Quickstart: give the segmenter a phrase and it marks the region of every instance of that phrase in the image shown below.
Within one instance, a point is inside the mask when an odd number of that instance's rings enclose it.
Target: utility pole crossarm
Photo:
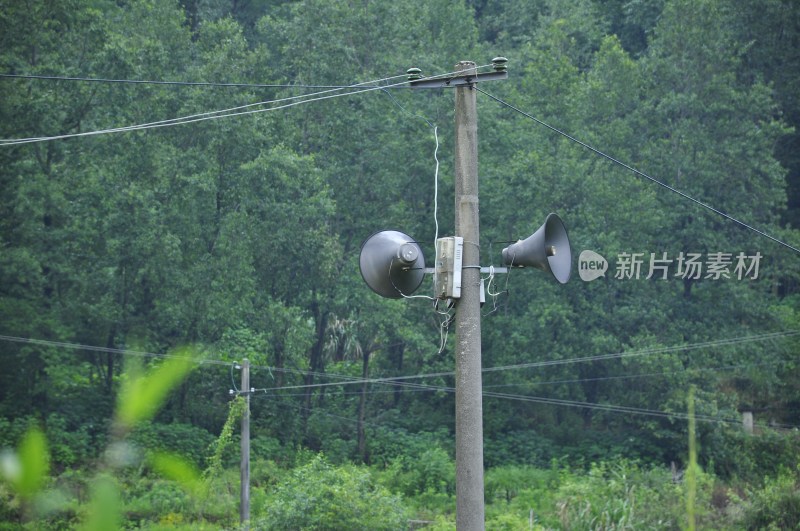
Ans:
[[[478,82],[507,79],[508,75],[506,71],[500,72],[491,72],[468,75],[463,75],[444,77],[422,78],[417,80],[413,80],[409,82],[412,88],[420,89],[425,88],[446,88],[467,85],[471,85]]]
[[[407,71],[409,83],[412,88],[419,89],[427,88],[431,89],[444,88],[449,88],[463,86],[471,86],[478,82],[507,79],[508,75],[507,70],[507,64],[508,60],[504,57],[495,57],[492,61],[493,72],[478,73],[474,63],[469,63],[473,66],[469,69],[465,69],[457,65],[458,70],[453,74],[441,76],[434,76],[430,78],[425,78],[419,68],[409,68]]]

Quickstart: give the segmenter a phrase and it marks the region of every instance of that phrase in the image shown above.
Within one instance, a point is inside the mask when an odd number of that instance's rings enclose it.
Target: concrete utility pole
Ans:
[[[400,298],[409,294],[419,287],[424,273],[434,273],[434,290],[436,298],[452,301],[455,306],[456,482],[456,522],[458,530],[484,530],[485,524],[483,462],[482,385],[481,350],[481,317],[480,312],[481,282],[479,218],[476,84],[483,81],[507,79],[507,58],[495,57],[492,61],[493,72],[480,72],[473,61],[460,61],[451,74],[426,78],[418,67],[407,70],[411,88],[455,88],[455,236],[437,239],[436,268],[425,269],[420,248],[408,235],[395,231],[382,231],[368,238],[362,246],[360,268],[364,280],[373,291],[386,298]],[[531,236],[502,250],[506,266],[532,266],[551,273],[559,283],[565,283],[569,279],[571,268],[571,250],[566,231],[558,215],[550,214],[543,225]]]
[[[414,88],[455,88],[455,237],[440,238],[437,244],[437,267],[429,271],[425,268],[419,247],[408,235],[395,231],[382,231],[371,236],[362,246],[360,268],[364,280],[372,290],[384,297],[399,298],[413,292],[421,284],[423,272],[443,275],[442,279],[434,281],[436,298],[452,300],[455,305],[456,351],[456,405],[456,522],[459,530],[483,530],[485,526],[483,460],[482,388],[480,300],[481,295],[479,233],[476,82],[507,79],[506,57],[497,57],[492,60],[493,72],[480,72],[473,61],[459,61],[452,74],[425,78],[418,67],[407,69],[409,83]],[[438,247],[439,242],[449,242],[447,249]]]
[[[485,526],[483,461],[482,388],[481,352],[479,221],[476,92],[472,83],[455,87],[455,234],[464,238],[461,298],[456,301],[456,382],[456,522],[458,530],[483,530]],[[475,62],[463,61],[454,67],[460,76],[477,74]]]
[[[250,382],[250,364],[249,359],[245,358],[242,362],[241,389],[245,396],[245,408],[242,416],[241,429],[241,453],[240,476],[240,522],[245,529],[249,529],[250,511],[250,491],[249,487],[250,471],[250,397],[251,393]]]

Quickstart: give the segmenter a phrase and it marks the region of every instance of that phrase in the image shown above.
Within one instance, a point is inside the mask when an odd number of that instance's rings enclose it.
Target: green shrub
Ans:
[[[758,530],[773,530],[796,529],[800,522],[800,485],[796,476],[788,471],[784,470],[774,479],[767,478],[763,488],[753,492],[745,506],[742,518],[742,526],[747,529]]]
[[[740,482],[761,484],[764,477],[775,477],[782,468],[793,468],[800,453],[800,432],[779,432],[764,428],[754,435],[748,434],[737,427],[717,427],[713,430],[704,433],[700,441],[700,451],[697,459],[703,467],[725,480],[735,479]]]
[[[407,511],[399,498],[373,482],[367,469],[350,465],[337,467],[330,464],[321,456],[317,456],[311,462],[294,470],[275,490],[263,507],[263,513],[254,515],[252,529],[271,530],[289,530],[300,529],[309,530],[346,529],[393,530],[405,528],[408,516]]]
[[[284,464],[292,463],[294,456],[294,450],[281,445],[281,442],[277,439],[272,437],[261,435],[251,437],[250,447],[252,460],[261,459]]]
[[[51,455],[54,464],[66,467],[85,461],[90,456],[91,442],[91,437],[85,425],[75,426],[69,426],[66,419],[62,416],[57,414],[52,414],[47,417],[46,430],[48,441],[50,445]]]
[[[402,428],[393,428],[382,426],[374,426],[369,429],[368,436],[371,463],[386,466],[401,457],[422,455],[425,451],[433,447],[447,449],[452,440],[452,436],[444,429],[433,432],[410,432]]]
[[[200,468],[205,467],[209,452],[209,447],[214,440],[213,436],[205,430],[188,424],[175,423],[169,424],[163,424],[147,422],[141,422],[131,433],[130,440],[142,449],[167,451],[179,454],[188,459]]]
[[[444,449],[436,446],[425,450],[417,455],[408,455],[397,458],[384,472],[380,474],[382,481],[393,491],[409,497],[427,493],[455,494],[455,463]]]
[[[556,450],[551,440],[544,438],[533,430],[511,432],[487,439],[484,448],[484,461],[487,467],[491,468],[506,465],[521,465],[546,466],[552,457],[556,457]]]
[[[557,470],[550,469],[544,470],[526,466],[504,466],[487,470],[485,476],[485,491],[487,500],[502,500],[509,504],[522,490],[544,490],[557,487],[559,479],[559,474]]]

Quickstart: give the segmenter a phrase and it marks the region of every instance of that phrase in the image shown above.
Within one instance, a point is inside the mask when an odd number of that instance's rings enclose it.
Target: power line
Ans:
[[[118,79],[41,75],[19,74],[0,74],[0,78],[63,81],[88,82],[116,84],[160,85],[203,87],[236,88],[274,88],[297,89],[343,89],[353,85],[316,85],[294,84],[266,84],[244,83],[216,82],[198,82]]]
[[[689,419],[687,414],[608,404],[603,404],[533,396],[492,392],[483,390],[483,397],[540,403],[550,405],[585,408],[615,413],[626,413],[684,420]],[[5,341],[53,347],[159,358],[173,358],[190,359],[201,365],[207,364],[225,366],[230,366],[231,362],[227,361],[206,359],[199,360],[185,356],[105,347],[4,335],[0,335],[0,341]],[[452,372],[437,373],[385,378],[366,379],[354,378],[349,380],[326,384],[314,384],[306,386],[286,386],[278,388],[269,388],[255,389],[254,393],[259,393],[265,397],[270,392],[292,389],[338,385],[373,383],[393,385],[406,387],[411,390],[454,393],[455,387],[429,385],[404,381],[410,379],[450,376]],[[729,424],[739,422],[739,420],[721,419],[709,416],[695,415],[696,420]],[[789,331],[784,333],[768,334],[761,336],[751,336],[751,340],[762,340],[767,336],[788,337],[800,334],[800,331]],[[261,366],[269,370],[308,374],[312,372]],[[352,377],[327,373],[312,373],[320,376],[346,378]],[[639,353],[655,353],[662,352],[666,349],[651,349]],[[723,344],[724,339],[717,342],[708,342],[701,345]],[[520,366],[506,366],[507,370]],[[745,338],[739,338],[739,343],[745,342]],[[671,350],[679,350],[676,346]],[[287,396],[274,394],[271,396]]]
[[[4,335],[0,335],[0,341],[28,344],[46,347],[60,348],[72,350],[80,350],[132,356],[168,359],[168,358],[191,359],[201,364],[210,364],[224,366],[232,365],[232,361],[205,359],[200,360],[175,354],[161,353],[109,347],[104,347],[77,343]],[[279,372],[307,376],[313,376],[351,380],[356,379],[359,383],[363,379],[337,374],[261,365],[251,365],[251,369],[263,369],[272,372]]]
[[[12,139],[0,139],[0,146],[17,145],[115,133],[127,132],[189,124],[203,121],[234,117],[274,111],[314,102],[403,86],[407,85],[407,80],[387,85],[375,85],[386,81],[407,76],[399,75],[330,89],[313,93],[259,102],[231,108],[142,124],[99,130],[42,137],[35,137]],[[277,104],[283,104],[268,108],[240,111],[242,109]],[[451,72],[440,76],[448,76],[457,72]],[[490,65],[484,65],[477,68],[484,68]]]
[[[349,380],[332,383],[317,384],[258,389],[254,391],[266,393],[291,389],[300,389],[370,383],[385,384],[404,387],[418,391],[445,392],[454,392],[454,388],[415,383],[406,381],[412,379],[452,376],[452,372],[437,373],[385,378],[361,379],[327,373],[313,373],[321,376],[347,378]],[[535,397],[492,392],[483,390],[483,394],[487,397],[593,409],[619,413],[632,413],[644,415],[686,419],[687,415],[637,408],[599,404],[542,397]],[[0,340],[55,347],[162,358],[185,357],[168,354],[160,354],[129,350],[19,337],[0,335]],[[677,347],[670,347],[659,349],[648,349],[637,352],[629,352],[628,355],[643,355],[716,346],[729,345],[797,335],[800,331],[788,331],[777,333],[715,341]],[[525,364],[484,369],[488,371],[508,370],[531,367],[538,364]],[[556,360],[562,362],[607,359],[621,355],[614,354],[587,358],[574,358],[570,360]],[[230,365],[230,362],[218,360],[194,360],[201,364]],[[271,370],[307,374],[311,372],[272,367],[263,367]],[[698,420],[720,421],[711,417],[705,419],[698,416]],[[553,362],[542,362],[541,364],[549,365]]]
[[[133,356],[169,359],[175,358],[178,359],[187,359],[202,364],[220,365],[229,366],[230,362],[221,360],[203,359],[196,359],[190,356],[162,353],[156,353],[126,349],[112,348],[65,342],[12,336],[4,335],[0,335],[0,340],[4,341],[37,345],[40,346],[61,348],[75,350],[81,350],[116,354]]]
[[[497,372],[585,362],[695,350],[705,348],[718,347],[792,337],[800,335],[800,330],[785,331],[702,342],[698,343],[615,353],[587,357],[571,358],[484,368],[482,372]],[[263,365],[251,365],[251,369],[263,369],[272,372],[280,372],[299,375],[341,379],[344,381],[257,389],[258,392],[328,387],[345,385],[362,384],[408,385],[420,388],[429,386],[407,382],[408,380],[447,377],[455,375],[454,371],[366,379],[333,373],[310,371]],[[49,340],[4,335],[0,335],[0,341],[4,341],[60,348],[159,358],[186,358],[175,354],[156,353]],[[231,361],[205,359],[196,361],[202,364],[211,364],[225,366],[231,365]]]
[[[481,392],[484,397],[490,398],[530,402],[556,406],[573,407],[603,411],[611,413],[631,414],[681,420],[688,420],[691,416],[686,413],[662,411],[632,406],[626,406],[544,397],[484,391]],[[709,415],[694,414],[695,420],[712,423],[725,424],[739,424],[742,420],[738,418],[722,418]],[[429,391],[455,393],[455,387],[438,386],[404,383],[418,391],[422,390]],[[795,425],[777,425],[783,428],[795,428]]]
[[[686,413],[670,412],[628,406],[624,406],[550,398],[500,393],[484,392],[483,396],[490,398],[504,399],[560,406],[574,407],[597,410],[613,413],[632,414],[682,420],[687,420],[691,417]],[[707,415],[695,414],[694,418],[699,421],[723,424],[739,424],[741,419],[720,418]]]
[[[232,111],[249,107],[265,105],[318,95],[327,92],[348,89],[371,83],[377,83],[404,76],[400,75],[353,85],[315,85],[200,82],[139,80],[36,75],[14,74],[0,74],[0,78],[32,79],[112,83],[192,86],[265,88],[296,88],[330,89],[322,92],[256,103],[229,109],[138,125],[89,132],[43,137],[36,137],[17,139],[0,139],[0,145],[14,145],[119,132],[124,132],[192,123],[200,121],[278,110],[305,103],[377,90],[407,86],[407,82],[369,88],[326,97],[316,98],[270,108],[236,113]],[[673,187],[617,159],[516,107],[476,86],[476,90],[503,105],[612,162],[636,174],[741,226],[773,241],[800,254],[800,249],[793,246]],[[435,76],[445,79],[456,71]],[[489,65],[485,65],[477,68],[483,68]]]
[[[692,375],[703,372],[715,372],[732,371],[740,369],[747,369],[769,367],[786,366],[786,361],[780,361],[778,362],[769,362],[750,364],[745,364],[717,367],[709,367],[691,368],[672,371],[640,373],[627,374],[599,377],[552,380],[500,384],[484,385],[484,389],[491,389],[505,387],[529,387],[543,385],[557,385],[577,383],[607,381],[632,379],[641,378],[653,378],[662,377],[679,374],[685,374]]]
[[[489,390],[504,387],[530,387],[544,385],[549,385],[642,378],[653,378],[683,373],[691,375],[702,372],[717,372],[778,366],[785,365],[785,362],[773,362],[771,363],[743,364],[731,366],[717,367],[708,367],[696,369],[687,369],[680,371],[656,372],[621,375],[591,378],[581,378],[562,380],[553,380],[533,382],[522,382],[507,384],[483,385],[483,392],[488,396],[492,396]],[[331,390],[327,391],[327,395],[342,396],[359,396],[363,394],[372,395],[417,392],[453,392],[454,388],[450,387],[419,384],[408,382],[390,382],[385,385],[391,385],[395,387],[403,387],[403,389],[376,389],[357,391]],[[271,396],[279,396],[283,398],[305,396],[305,393],[280,393],[280,395],[275,394]],[[268,389],[261,389],[256,391],[263,391],[265,395],[269,395]],[[527,395],[507,395],[524,397]],[[274,388],[271,390],[280,390],[284,388]]]
[[[132,356],[168,359],[168,358],[191,359],[200,364],[227,366],[232,365],[233,361],[209,359],[198,359],[174,354],[149,352],[118,348],[97,346],[77,343],[4,335],[0,335],[0,341],[29,344],[40,346],[107,353]],[[341,375],[270,366],[251,365],[251,369],[264,369],[270,371],[301,375],[301,376],[310,375],[334,378],[352,378]]]
[[[529,387],[603,381],[626,380],[641,378],[656,378],[679,374],[695,375],[699,373],[710,372],[725,372],[746,369],[785,366],[785,361],[771,362],[744,364],[716,367],[706,367],[686,369],[671,371],[625,374],[599,377],[536,381],[483,385],[484,390],[513,387]],[[422,384],[408,384],[404,382],[386,384],[401,387],[409,387],[405,389],[372,389],[368,391],[358,391],[332,390],[327,391],[327,395],[344,396],[357,396],[363,394],[375,395],[395,393],[399,391],[404,392],[432,392],[449,389],[437,386],[429,386]],[[280,393],[281,397],[305,396],[305,393]],[[271,390],[279,390],[284,388],[274,388]]]
[[[690,351],[706,348],[719,347],[791,337],[800,335],[799,329],[750,336],[746,336],[682,345],[619,352],[594,356],[570,358],[501,366],[482,368],[483,373],[546,367],[576,363],[581,363],[659,354]],[[286,386],[279,388],[270,388],[256,389],[260,392],[264,392],[287,389],[297,389],[320,388],[345,385],[362,384],[386,384],[391,385],[409,380],[455,376],[453,371],[444,372],[365,379],[355,377],[345,381]]]
[[[331,89],[314,93],[259,102],[221,110],[213,111],[153,122],[108,129],[44,137],[35,137],[15,139],[0,139],[0,146],[7,145],[15,145],[106,134],[122,132],[126,132],[186,124],[215,119],[232,117],[278,110],[306,103],[367,92],[386,88],[386,86],[377,86],[333,95],[328,93],[340,91],[342,89]],[[260,109],[245,111],[240,110],[244,109],[286,102],[292,102],[265,109]],[[368,83],[379,83],[399,76],[352,85],[346,88],[355,88]],[[323,94],[328,94],[327,96],[315,97]]]
[[[483,391],[482,396],[489,398],[537,403],[554,406],[573,407],[603,411],[608,413],[631,414],[679,420],[688,420],[691,416],[686,413],[662,411],[632,406],[626,406],[544,397]],[[733,425],[739,424],[741,420],[737,418],[722,418],[709,415],[695,414],[694,419],[702,422]],[[400,384],[411,387],[416,391],[444,392],[455,393],[455,387],[414,384],[405,382]],[[795,425],[777,425],[783,428],[795,428]],[[331,414],[332,416],[355,422],[354,420]],[[323,411],[324,415],[328,413]]]
[[[579,145],[612,162],[668,190],[741,226],[773,241],[800,254],[800,249],[789,244],[771,235],[735,218],[730,215],[675,188],[625,163],[570,135],[556,128],[510,104],[496,97],[477,87],[478,91],[495,101],[505,106]]]
[[[531,368],[598,361],[674,352],[681,352],[706,348],[717,347],[775,339],[800,335],[800,330],[789,330],[750,336],[745,336],[715,340],[691,344],[649,348],[636,351],[624,351],[616,353],[574,358],[568,358],[560,360],[553,360],[495,367],[491,368],[485,368],[484,372],[502,371],[526,368]]]

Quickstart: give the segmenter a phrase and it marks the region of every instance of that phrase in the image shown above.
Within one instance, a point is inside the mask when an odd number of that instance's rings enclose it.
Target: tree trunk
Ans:
[[[364,463],[369,465],[369,458],[366,446],[365,419],[366,397],[367,389],[368,385],[366,380],[368,376],[368,371],[370,354],[369,351],[364,351],[362,359],[362,384],[359,407],[357,431],[358,447],[358,453]]]
[[[305,377],[305,383],[306,387],[304,401],[303,426],[303,433],[305,434],[307,430],[307,422],[312,410],[313,387],[309,387],[314,384],[314,374],[323,370],[323,361],[325,337],[325,332],[327,328],[328,313],[321,311],[318,302],[315,301],[310,308],[316,324],[316,340],[310,351],[309,366],[309,371]]]

